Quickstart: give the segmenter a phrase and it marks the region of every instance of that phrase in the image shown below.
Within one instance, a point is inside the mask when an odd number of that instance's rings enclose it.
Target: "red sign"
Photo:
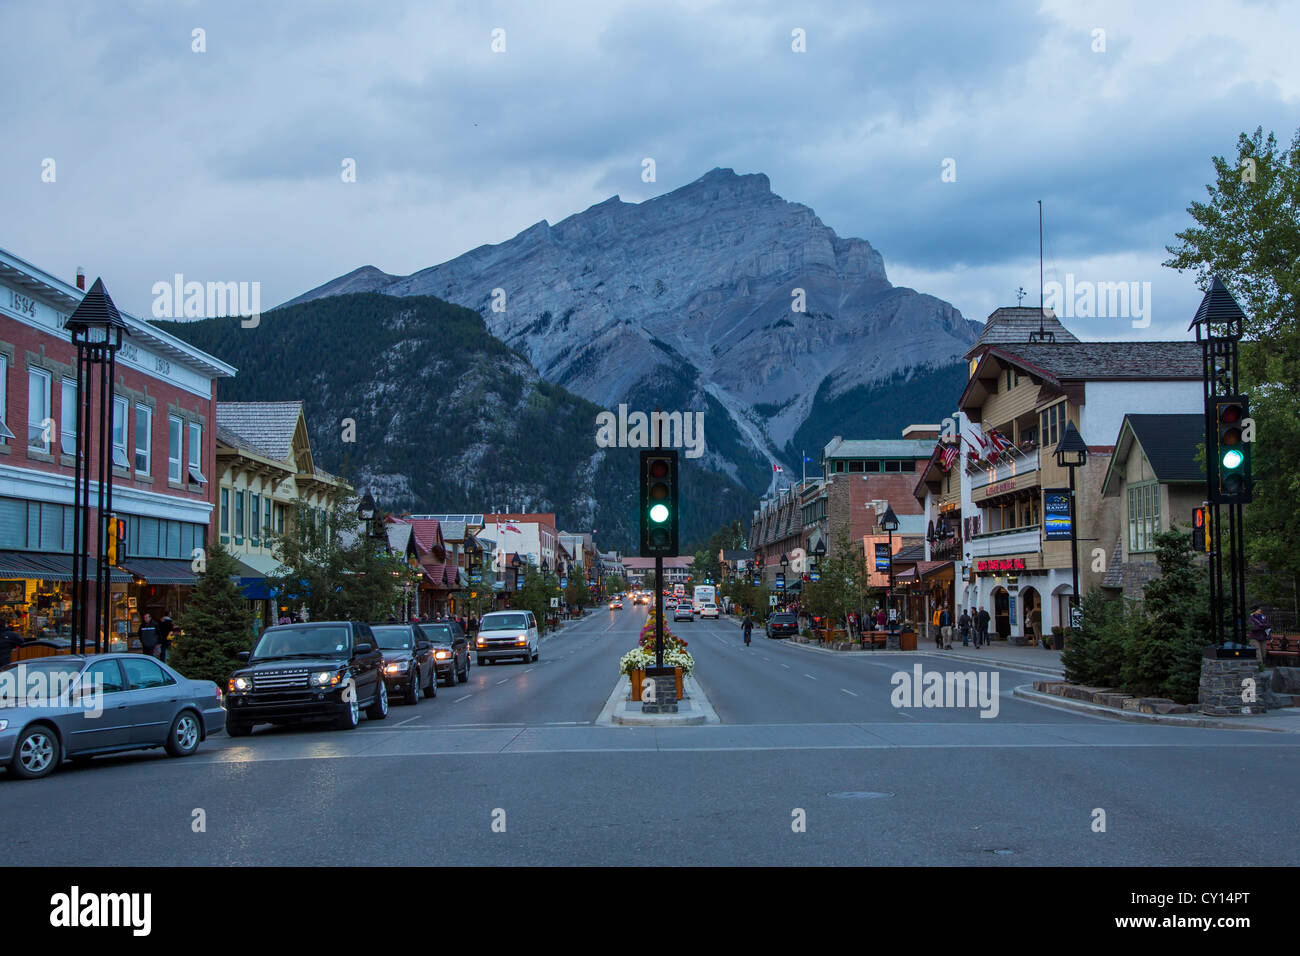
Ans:
[[[983,560],[978,562],[977,568],[979,572],[996,571],[1017,571],[1026,569],[1024,559],[1018,558],[1012,559],[1001,559]]]

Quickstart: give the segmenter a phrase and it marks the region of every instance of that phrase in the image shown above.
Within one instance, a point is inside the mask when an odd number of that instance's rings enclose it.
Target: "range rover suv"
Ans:
[[[362,707],[370,720],[383,720],[388,714],[387,688],[383,676],[383,655],[369,627],[363,622],[325,621],[266,628],[253,651],[238,654],[247,665],[233,672],[228,681],[226,732],[232,737],[246,736],[258,724],[330,719],[339,730],[356,728]]]

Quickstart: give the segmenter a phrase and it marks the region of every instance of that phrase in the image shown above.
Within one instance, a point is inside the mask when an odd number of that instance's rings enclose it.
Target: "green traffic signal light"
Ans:
[[[1244,461],[1244,456],[1239,450],[1231,449],[1224,453],[1222,460],[1224,467],[1230,470],[1236,469],[1240,467]]]
[[[653,506],[650,510],[650,519],[656,523],[663,523],[669,516],[669,510],[666,505],[660,503]]]

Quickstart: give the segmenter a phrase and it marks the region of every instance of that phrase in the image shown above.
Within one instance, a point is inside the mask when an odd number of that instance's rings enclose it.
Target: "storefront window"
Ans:
[[[178,417],[169,417],[169,441],[168,460],[169,470],[168,475],[170,481],[178,483],[182,481],[182,446],[183,422]]]

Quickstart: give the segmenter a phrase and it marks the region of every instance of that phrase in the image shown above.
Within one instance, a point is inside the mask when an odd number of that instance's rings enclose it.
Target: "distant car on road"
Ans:
[[[536,619],[531,611],[523,610],[490,612],[483,616],[476,640],[477,663],[481,665],[501,658],[522,657],[525,662],[536,661],[539,656],[539,637]]]
[[[775,613],[768,618],[766,626],[766,633],[768,638],[784,638],[798,634],[798,625],[796,616],[791,613]]]
[[[716,604],[705,604],[701,606],[700,615],[701,619],[708,618],[718,619],[719,615],[719,610]]]
[[[383,720],[388,714],[387,685],[383,675],[384,657],[368,624],[354,621],[322,621],[266,628],[252,652],[242,652],[237,656],[248,665],[233,672],[228,680],[226,732],[233,737],[247,736],[258,723],[280,724],[332,718],[337,729],[350,730],[358,725],[363,706],[369,720]]]
[[[624,603],[620,600],[616,599],[611,601],[609,605],[610,610],[620,609],[624,609]]]
[[[688,603],[683,602],[673,609],[673,621],[683,620],[694,621],[694,615],[693,608]]]
[[[372,624],[371,629],[383,654],[383,673],[389,695],[400,695],[406,704],[418,704],[422,696],[437,698],[437,670],[432,645],[418,626],[410,624]]]
[[[115,653],[92,655],[63,655],[16,662],[0,669],[0,682],[12,684],[0,698],[0,762],[17,778],[33,779],[49,775],[65,758],[77,763],[99,754],[164,747],[170,756],[183,757],[194,753],[203,739],[225,727],[226,715],[219,686],[208,680],[191,680],[155,658],[139,654]]]
[[[467,682],[470,665],[469,644],[466,633],[458,622],[451,620],[442,622],[426,623],[419,625],[432,644],[438,677],[444,680],[449,687],[455,685],[458,680],[462,683]]]

